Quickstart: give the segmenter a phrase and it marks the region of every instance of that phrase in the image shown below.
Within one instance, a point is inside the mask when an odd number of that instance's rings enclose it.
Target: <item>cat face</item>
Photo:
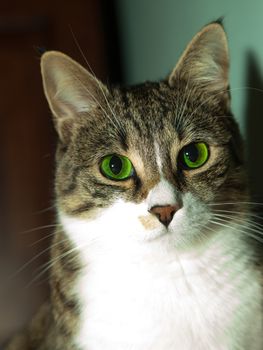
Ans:
[[[52,52],[46,53],[42,59],[42,71],[46,95],[54,115],[55,125],[60,138],[57,155],[56,191],[59,216],[64,226],[78,225],[78,234],[85,240],[88,235],[107,241],[132,240],[139,241],[166,240],[180,248],[188,247],[211,236],[215,229],[212,222],[214,204],[240,202],[246,195],[246,187],[243,174],[241,141],[238,129],[229,109],[228,78],[228,59],[225,35],[220,24],[211,24],[203,29],[192,41],[167,80],[157,83],[148,83],[128,88],[107,88],[83,68],[63,54]]]

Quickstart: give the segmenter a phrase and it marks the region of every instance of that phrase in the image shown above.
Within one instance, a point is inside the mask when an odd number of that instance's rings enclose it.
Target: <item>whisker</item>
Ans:
[[[185,110],[186,110],[187,104],[192,93],[192,90],[194,89],[190,89],[188,95],[185,100],[182,110],[179,116],[179,126],[182,122],[183,118]]]
[[[228,205],[247,204],[245,205],[263,205],[263,203],[261,202],[254,202],[246,201],[243,201],[239,202],[224,202],[212,203],[208,203],[209,206],[213,206]]]
[[[224,89],[222,90],[217,93],[210,96],[206,99],[200,104],[198,106],[190,115],[189,118],[193,116],[198,110],[200,108],[205,104],[208,102],[213,100],[216,96],[224,93],[225,92],[232,92],[240,90],[253,90],[259,92],[263,92],[263,90],[261,89],[248,86],[242,86],[244,87],[234,88]]]
[[[249,237],[253,238],[258,241],[262,243],[263,243],[263,240],[258,237],[258,236],[251,233],[238,228],[236,228],[232,226],[226,224],[227,220],[225,220],[217,218],[217,220],[210,220],[211,223],[224,227],[228,228],[232,230],[234,230],[240,233],[243,233]],[[240,224],[239,226],[241,226]]]
[[[188,89],[190,77],[188,77],[188,78],[185,89],[184,90],[184,94],[183,96],[184,100],[180,104],[180,108],[176,117],[177,126],[180,126],[182,123],[182,119],[188,102],[193,90],[193,88],[189,89],[189,91],[187,95],[186,92]],[[178,108],[178,102],[177,104],[177,110]]]
[[[82,248],[86,246],[86,244],[84,244],[73,248],[66,252],[53,259],[47,263],[45,268],[39,273],[27,284],[25,288],[28,288],[44,274],[50,269],[52,268],[57,261],[69,255],[73,252]],[[72,257],[75,258],[77,257]]]
[[[241,214],[245,214],[241,212],[239,212],[223,211],[223,212],[215,210],[214,213],[215,216],[225,217],[225,218],[238,220],[243,222],[247,222],[251,224],[251,225],[259,228],[263,228],[263,224],[260,223],[254,220],[258,219],[263,219],[261,216],[254,214],[254,216],[251,212],[248,217],[239,217],[235,215]],[[233,214],[231,215],[226,215],[228,214]]]
[[[55,243],[50,246],[47,248],[43,250],[37,254],[32,258],[24,264],[16,271],[9,277],[9,280],[11,280],[15,278],[20,273],[25,270],[26,266],[27,267],[38,258],[51,249],[56,246],[62,243],[62,241]]]
[[[50,225],[45,225],[36,227],[25,231],[19,232],[17,233],[20,235],[21,235],[34,232],[37,231],[46,229],[51,228],[57,227],[62,225],[60,224],[48,224]]]
[[[226,219],[234,219],[240,222],[244,223],[248,223],[250,225],[245,227],[248,228],[247,229],[256,233],[260,233],[258,234],[263,235],[263,231],[261,230],[263,226],[262,225],[258,226],[257,225],[257,224],[250,220],[246,220],[239,218],[229,216],[225,216],[218,214],[214,216],[220,219],[225,219],[226,222],[228,222],[230,221]],[[240,227],[244,227],[243,225],[237,223]]]
[[[85,55],[79,44],[77,39],[71,27],[70,26],[71,33],[74,41],[79,51],[88,67],[98,85],[98,86],[102,93],[106,103],[111,113],[114,118],[120,129],[119,131],[124,135],[125,135],[125,131],[119,121],[116,117],[115,113],[113,111],[112,107],[111,107],[104,91],[99,80],[97,78]],[[101,108],[101,105],[100,106]]]
[[[56,209],[56,205],[51,205],[53,206],[50,206],[46,208],[39,210],[35,212],[31,213],[31,215],[38,215],[44,213],[45,213],[54,209],[55,207]]]
[[[88,241],[90,242],[86,243],[85,242],[85,246],[93,244],[99,241],[100,241],[101,238],[99,237],[95,237],[97,238],[94,238]],[[43,268],[49,264],[51,264],[49,263],[53,260],[50,260],[46,262],[40,266],[39,266],[34,270],[34,274],[35,273]],[[64,239],[59,242],[63,242],[68,241],[68,238]],[[80,248],[83,246],[79,246]]]
[[[40,266],[36,267],[36,270],[35,268],[34,273],[37,273],[37,271],[41,270],[50,264],[53,259],[50,259],[50,260],[44,263]],[[67,242],[68,240],[67,238],[59,241],[60,243]]]
[[[238,214],[236,215],[242,214],[240,215],[244,214],[244,212],[238,211],[227,210],[219,209],[213,209],[213,212],[218,213],[223,213]],[[263,216],[258,215],[251,212],[249,212],[248,216],[251,217],[256,218],[258,219],[263,220]]]
[[[48,238],[53,236],[57,233],[63,232],[63,230],[58,230],[58,231],[50,233],[51,234],[48,234],[41,238],[29,245],[29,247],[32,247],[38,244],[38,243],[43,241],[47,239]]]
[[[74,76],[74,78],[78,80],[78,81],[82,86],[85,91],[90,95],[94,102],[99,105],[102,110],[104,115],[111,123],[114,127],[117,132],[122,134],[122,130],[119,128],[121,128],[120,124],[115,115],[112,116],[115,118],[116,125],[114,122],[107,113],[103,106],[101,105],[97,99],[87,88],[78,77]]]
[[[253,87],[249,86],[242,86],[244,87],[231,88],[226,91],[230,91],[229,92],[240,90],[251,90],[259,92],[263,92],[263,89]]]

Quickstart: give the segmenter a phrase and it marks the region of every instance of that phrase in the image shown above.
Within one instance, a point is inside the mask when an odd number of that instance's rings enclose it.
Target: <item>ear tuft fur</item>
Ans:
[[[176,66],[169,77],[168,82],[171,87],[175,85],[177,79],[192,83],[199,88],[205,89],[210,92],[217,91],[222,91],[227,88],[229,84],[228,79],[229,63],[227,39],[222,24],[217,22],[206,25],[199,33],[198,32],[187,47]]]
[[[85,113],[92,114],[92,112],[104,103],[104,98],[107,92],[106,88],[102,83],[79,64],[63,53],[55,51],[48,51],[41,56],[41,69],[45,94],[54,117],[55,122],[55,126],[61,140],[66,143],[69,141],[71,130],[78,121],[81,114]]]

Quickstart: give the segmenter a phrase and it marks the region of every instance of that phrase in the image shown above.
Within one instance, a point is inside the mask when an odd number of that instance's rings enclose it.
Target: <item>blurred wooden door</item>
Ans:
[[[85,62],[74,40],[72,32],[83,50],[91,67],[99,78],[106,78],[108,67],[107,57],[102,19],[101,2],[97,0],[79,0],[72,2],[57,0],[46,0],[42,2],[27,0],[23,1],[1,2],[0,7],[0,117],[1,121],[0,134],[0,207],[1,211],[0,220],[0,251],[1,259],[0,280],[0,342],[10,332],[24,322],[31,303],[33,300],[32,310],[46,294],[47,284],[33,285],[33,289],[23,292],[23,284],[27,284],[32,278],[32,271],[46,260],[48,251],[26,267],[11,284],[14,288],[6,288],[10,273],[24,262],[43,251],[49,244],[48,236],[53,228],[39,229],[39,227],[53,224],[54,210],[38,211],[53,206],[53,179],[54,171],[53,158],[56,139],[49,110],[43,94],[39,63],[40,59],[35,47],[40,46],[63,51],[85,65]],[[32,298],[32,294],[38,297]]]

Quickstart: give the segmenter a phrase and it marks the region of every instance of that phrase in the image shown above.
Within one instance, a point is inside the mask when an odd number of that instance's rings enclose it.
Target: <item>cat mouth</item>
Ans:
[[[173,206],[169,207],[166,207],[169,211],[168,215],[166,212],[163,216],[163,213],[159,213],[158,211],[160,207],[153,207],[150,213],[150,211],[149,210],[149,214],[139,216],[139,220],[140,222],[147,231],[153,231],[151,230],[161,229],[162,232],[167,233],[169,232],[172,233],[171,225],[172,221],[173,223],[174,215],[178,216],[178,214],[182,214],[180,209],[182,208],[176,208],[175,210]],[[151,213],[154,212],[154,215]]]

